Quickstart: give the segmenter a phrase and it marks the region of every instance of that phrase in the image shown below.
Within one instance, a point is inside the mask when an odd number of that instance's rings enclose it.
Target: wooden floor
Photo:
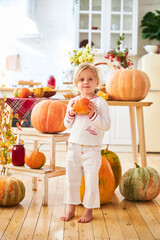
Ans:
[[[111,203],[102,206],[100,209],[94,210],[94,218],[91,223],[81,224],[83,223],[78,224],[77,220],[81,215],[83,211],[83,207],[79,205],[76,209],[76,216],[69,222],[64,222],[59,219],[65,210],[65,206],[63,203],[63,189],[65,176],[49,179],[49,205],[46,207],[42,207],[41,195],[42,182],[38,179],[38,190],[34,192],[31,189],[31,178],[29,177],[15,176],[23,181],[26,187],[26,195],[23,201],[19,205],[9,208],[0,207],[0,239],[21,240],[29,239],[40,240],[87,240],[93,240],[91,239],[100,240],[108,240],[106,239],[120,240],[124,239],[129,240],[133,240],[140,239],[145,240],[160,239],[160,194],[155,200],[146,202],[133,202],[124,200],[117,188],[111,202]],[[119,155],[122,165],[123,173],[133,166],[132,161],[132,155],[129,153],[116,153]],[[155,167],[160,173],[160,154],[149,154],[147,156],[148,166]],[[57,155],[57,161],[61,166],[65,166],[65,153],[60,151]]]

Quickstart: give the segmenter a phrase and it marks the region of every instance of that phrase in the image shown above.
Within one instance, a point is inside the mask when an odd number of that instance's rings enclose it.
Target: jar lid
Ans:
[[[13,146],[19,147],[17,146],[21,147],[19,146],[24,146],[24,144],[14,144]]]

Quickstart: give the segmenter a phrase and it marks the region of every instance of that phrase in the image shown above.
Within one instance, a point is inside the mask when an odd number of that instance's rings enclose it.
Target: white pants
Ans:
[[[99,184],[99,177],[98,175],[101,164],[101,147],[99,146],[86,146],[70,143],[69,142],[68,149],[66,167],[66,177],[65,186],[64,199],[64,203],[77,205],[81,203],[80,194],[80,190],[81,180],[84,172],[85,180],[85,192],[83,200],[83,205],[87,208],[98,208],[100,207]]]

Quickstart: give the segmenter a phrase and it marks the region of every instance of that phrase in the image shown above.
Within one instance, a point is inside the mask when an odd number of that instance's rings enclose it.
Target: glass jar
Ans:
[[[14,166],[24,166],[25,160],[25,149],[23,144],[15,144],[14,146],[13,144],[12,153],[12,162]]]
[[[53,88],[54,89],[56,84],[56,80],[54,76],[52,75],[51,74],[48,78],[47,82],[47,86],[50,88]]]

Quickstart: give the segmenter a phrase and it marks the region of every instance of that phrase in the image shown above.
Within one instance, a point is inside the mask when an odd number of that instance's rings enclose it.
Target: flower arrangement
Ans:
[[[113,65],[115,67],[118,69],[123,68],[131,68],[132,64],[133,66],[132,60],[128,58],[128,48],[126,48],[122,51],[120,51],[120,47],[122,43],[122,42],[124,39],[124,34],[122,34],[117,41],[117,48],[112,49],[114,50],[109,51],[105,57],[108,60],[112,63],[113,61]],[[117,63],[118,64],[114,64],[116,61]]]
[[[12,119],[13,117],[9,112],[7,108],[7,104],[4,104],[4,105],[3,109],[0,108],[1,117],[3,114],[3,119],[0,120],[0,165],[3,165],[8,164],[12,162],[11,155],[13,143],[14,145],[16,142],[17,137],[12,133],[11,124]],[[4,168],[3,166],[1,173],[5,172],[4,171]],[[4,97],[4,102],[6,99],[6,97]]]
[[[79,50],[73,50],[72,54],[71,52],[70,55],[70,62],[72,66],[78,66],[80,63],[84,62],[93,63],[94,61],[94,56],[95,56],[93,52],[92,53],[93,49],[92,47],[91,49],[88,43],[85,48],[86,49],[82,49],[78,51]]]
[[[8,164],[12,162],[12,155],[11,157],[12,149],[13,145],[16,144],[17,138],[18,137],[14,135],[12,131],[11,125],[13,117],[13,116],[9,111],[7,108],[7,104],[5,104],[6,99],[6,95],[3,99],[4,103],[3,110],[1,105],[0,107],[0,115],[4,117],[0,119],[0,165],[2,165]],[[18,114],[15,114],[14,117],[18,120],[16,124],[17,128],[17,129],[22,130],[21,125],[19,124],[23,124],[24,121],[19,118]],[[5,172],[4,166],[3,166],[1,172],[1,174],[4,174]],[[21,141],[22,145],[24,142],[22,139]]]

